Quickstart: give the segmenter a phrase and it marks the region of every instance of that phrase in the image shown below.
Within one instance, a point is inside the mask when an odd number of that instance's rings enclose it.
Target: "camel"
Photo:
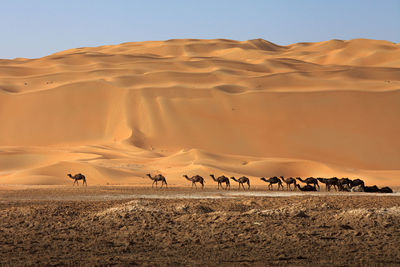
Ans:
[[[304,181],[302,178],[298,177],[296,179],[302,182],[307,184],[308,185],[313,184],[315,188],[317,186],[318,188],[318,192],[320,188],[319,186],[318,181],[318,180],[312,177],[306,178]]]
[[[156,186],[157,189],[158,180],[159,181],[163,182],[162,183],[161,188],[163,187],[164,183],[165,183],[166,188],[167,186],[166,178],[161,174],[156,175],[153,177],[149,174],[146,175],[149,177],[152,181],[153,179],[152,188],[153,188],[155,182]]]
[[[364,186],[364,192],[373,193],[393,193],[393,190],[392,189],[388,187],[384,187],[380,189],[375,185],[373,186]]]
[[[348,178],[342,178],[340,179],[339,180],[339,184],[343,186],[346,185],[347,185],[351,186],[351,182],[353,181]]]
[[[350,185],[351,187],[360,186],[364,187],[365,185],[364,181],[360,179],[354,179],[356,180],[352,180],[350,183]]]
[[[301,186],[298,184],[295,185],[300,189],[298,190],[305,191],[317,191],[316,187],[314,186],[312,186],[308,184],[303,187],[299,187]]]
[[[373,186],[365,186],[364,188],[364,192],[374,193],[379,192],[379,188],[375,185]]]
[[[79,173],[72,176],[71,174],[67,174],[67,176],[74,180],[73,186],[74,186],[76,182],[78,187],[79,185],[78,181],[81,180],[83,181],[82,186],[85,185],[87,186],[86,178],[83,174]]]
[[[286,183],[287,187],[287,190],[291,190],[291,184],[295,185],[294,186],[294,190],[296,190],[296,179],[292,177],[286,179],[282,176],[280,176],[281,180]]]
[[[393,193],[393,190],[389,187],[384,187],[380,189],[379,192],[382,193]]]
[[[217,178],[212,174],[210,175],[215,182],[218,182],[218,189],[219,189],[221,185],[221,187],[223,190],[222,183],[225,183],[226,185],[225,189],[227,190],[229,186],[229,190],[230,188],[230,183],[229,178],[223,175]]]
[[[333,177],[331,178],[317,178],[318,181],[325,184],[326,188],[326,191],[330,191],[332,185],[334,187],[336,191],[338,190],[337,187],[339,179],[337,177]]]
[[[350,193],[352,185],[351,187],[352,180],[348,178],[342,178],[340,179],[339,180],[337,185],[338,187],[338,191],[346,191]]]
[[[272,188],[272,184],[276,184],[277,182],[278,186],[278,191],[281,186],[283,191],[284,189],[282,183],[282,182],[279,178],[275,176],[276,177],[271,177],[268,179],[267,179],[263,177],[259,179],[270,184],[268,186],[269,190],[270,190],[274,189]]]
[[[244,190],[245,190],[244,185],[244,183],[247,183],[248,185],[248,189],[250,189],[250,183],[249,178],[248,178],[244,176],[242,177],[241,177],[237,179],[235,177],[231,177],[231,179],[239,183],[239,191],[240,189],[240,185],[242,185],[243,189]]]
[[[393,190],[389,187],[384,187],[380,189],[375,185],[373,186],[365,186],[362,184],[356,186],[351,189],[352,192],[360,192],[377,193],[393,193]]]
[[[192,182],[192,187],[193,189],[193,185],[197,188],[196,182],[197,184],[197,182],[201,184],[202,185],[202,189],[204,189],[204,181],[203,177],[202,177],[198,175],[192,176],[190,179],[187,175],[183,175],[183,177],[184,177],[188,180]]]

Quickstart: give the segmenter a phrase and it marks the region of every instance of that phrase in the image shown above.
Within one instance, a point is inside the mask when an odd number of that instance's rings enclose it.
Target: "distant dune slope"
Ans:
[[[400,184],[400,45],[384,41],[357,39],[346,41],[337,40],[315,43],[301,43],[285,46],[280,46],[261,39],[244,41],[183,39],[175,40],[128,43],[117,45],[71,49],[37,59],[0,60],[0,159],[8,159],[7,164],[0,164],[0,183],[59,184],[70,182],[65,176],[67,171],[87,172],[94,183],[147,183],[144,173],[158,171],[168,174],[176,185],[187,185],[181,178],[181,172],[207,174],[211,172],[259,177],[273,175],[298,176],[336,176],[363,177],[371,182],[381,184]]]

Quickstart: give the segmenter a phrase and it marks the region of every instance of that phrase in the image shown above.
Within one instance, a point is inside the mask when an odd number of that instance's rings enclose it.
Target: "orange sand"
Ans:
[[[248,175],[254,184],[263,184],[258,178],[264,176],[309,176],[363,178],[367,184],[400,185],[400,45],[385,41],[358,39],[347,41],[334,40],[316,43],[299,43],[287,46],[279,46],[261,39],[240,42],[231,40],[186,40],[177,40],[125,43],[119,45],[72,49],[37,59],[0,60],[0,184],[72,184],[66,173],[85,173],[89,184],[126,184],[145,185],[152,182],[144,174],[162,172],[172,185],[191,185],[181,176],[198,174],[206,176],[206,186],[215,185],[207,174]]]

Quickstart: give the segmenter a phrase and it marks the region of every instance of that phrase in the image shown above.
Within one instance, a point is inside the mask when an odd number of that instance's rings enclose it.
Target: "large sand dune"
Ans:
[[[257,177],[277,175],[292,176],[333,176],[365,179],[368,184],[400,185],[400,45],[384,41],[357,39],[346,41],[337,40],[315,43],[299,43],[287,46],[280,46],[261,39],[240,42],[231,40],[200,40],[187,39],[136,43],[72,49],[37,59],[0,60],[0,184],[61,184],[72,183],[65,174],[81,172],[87,175],[89,184],[150,184],[146,173],[163,172],[171,184],[190,185],[181,174],[199,174],[207,176],[206,185],[213,185],[208,173],[251,176],[253,184],[262,184]]]

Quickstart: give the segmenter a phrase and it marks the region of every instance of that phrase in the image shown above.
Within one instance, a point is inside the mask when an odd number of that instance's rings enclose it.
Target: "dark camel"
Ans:
[[[317,191],[316,187],[314,186],[312,186],[308,184],[303,187],[299,187],[301,186],[297,184],[296,186],[300,189],[298,190],[305,191]]]
[[[364,187],[365,185],[364,181],[360,179],[354,179],[356,180],[352,180],[350,184],[351,188],[354,187],[359,186]]]
[[[339,178],[338,185],[338,191],[342,191],[349,192],[351,191],[351,186],[352,180],[351,180],[348,178],[341,178],[340,180]]]
[[[244,183],[247,183],[248,187],[249,190],[250,188],[250,183],[249,178],[248,178],[244,176],[242,177],[241,177],[237,179],[235,177],[231,177],[231,179],[239,183],[239,191],[240,189],[241,184],[243,188],[243,190],[245,190],[244,185]]]
[[[364,188],[364,192],[368,192],[373,193],[379,192],[379,188],[375,185],[373,186],[365,186]]]
[[[352,180],[348,178],[342,178],[340,179],[339,180],[339,184],[343,186],[346,185],[347,185],[351,186]]]
[[[326,191],[330,191],[332,186],[333,186],[336,191],[338,190],[337,187],[339,179],[336,177],[332,177],[334,178],[317,178],[318,181],[325,184],[326,188]]]
[[[192,187],[193,189],[193,184],[197,189],[197,187],[196,183],[200,183],[202,185],[202,189],[204,189],[204,181],[203,177],[202,177],[198,175],[192,176],[190,179],[187,175],[183,175],[183,177],[184,177],[188,180],[192,182]]]
[[[225,189],[228,189],[228,186],[230,190],[230,183],[229,178],[223,175],[217,178],[212,174],[210,175],[215,182],[218,182],[218,189],[219,189],[221,185],[221,187],[223,190],[222,183],[225,183],[226,185]]]
[[[153,188],[155,182],[156,186],[157,189],[157,185],[160,180],[162,182],[161,189],[163,186],[165,182],[165,186],[167,187],[167,185],[166,178],[161,174],[156,175],[153,177],[149,174],[146,175],[149,177],[152,181],[153,179],[152,188]]]
[[[281,186],[283,191],[284,189],[282,183],[282,182],[279,178],[275,176],[276,177],[271,177],[268,179],[267,179],[263,177],[259,179],[265,182],[269,183],[268,188],[269,190],[273,190],[272,184],[278,184],[278,189],[277,189],[278,191]]]
[[[308,185],[313,184],[315,188],[317,186],[318,188],[318,192],[320,188],[319,186],[318,181],[316,178],[311,177],[307,178],[304,181],[302,178],[298,177],[296,179],[302,182],[307,184]]]
[[[84,175],[80,173],[79,173],[72,176],[71,174],[67,174],[67,176],[74,180],[73,186],[74,186],[76,182],[78,187],[79,185],[78,181],[81,180],[83,181],[82,186],[84,185],[88,186],[87,185],[86,179]]]
[[[393,193],[393,190],[389,187],[384,187],[380,189],[379,192],[382,193]]]
[[[393,193],[393,190],[389,187],[384,187],[380,189],[375,185],[373,186],[364,186],[364,192],[375,193]]]
[[[291,184],[295,185],[294,186],[294,190],[296,190],[296,179],[292,177],[286,178],[286,179],[282,176],[280,176],[281,180],[286,183],[287,187],[287,190],[291,190]]]

